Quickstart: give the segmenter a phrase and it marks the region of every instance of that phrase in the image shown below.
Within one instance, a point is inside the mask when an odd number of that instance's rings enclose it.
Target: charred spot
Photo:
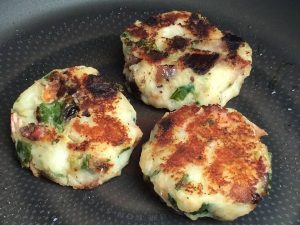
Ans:
[[[157,62],[155,61],[159,61],[167,57],[168,55],[168,53],[156,50],[150,50],[147,54],[150,58],[151,60]]]
[[[141,39],[147,38],[148,35],[145,29],[141,26],[132,25],[132,26],[128,28],[128,32],[132,35],[136,37],[143,38]]]
[[[141,93],[136,83],[134,82],[128,82],[128,84],[130,91],[135,97],[139,98],[141,97]]]
[[[193,13],[190,15],[189,22],[189,23],[193,23],[193,24],[197,23],[197,22],[199,19],[199,17],[197,13]]]
[[[95,163],[95,167],[97,171],[105,173],[109,170],[112,165],[111,164],[107,162],[100,161]]]
[[[141,60],[140,58],[133,56],[135,55],[130,55],[126,61],[126,66],[129,67],[132,65],[139,63]]]
[[[149,26],[154,26],[158,24],[158,20],[157,17],[153,16],[151,16],[147,18],[143,23]]]
[[[90,93],[94,96],[99,97],[101,96],[106,97],[111,97],[115,95],[117,91],[116,90],[112,84],[107,82],[103,81],[101,77],[92,75],[88,75],[88,76],[85,82],[85,86]]]
[[[56,95],[58,98],[62,97],[66,94],[71,95],[75,93],[79,87],[78,81],[77,79],[71,80],[67,82],[63,79],[61,78],[59,81],[59,88],[56,94]]]
[[[243,39],[231,33],[227,32],[222,38],[223,42],[224,40],[229,51],[229,56],[233,57],[237,54],[237,50],[242,42],[243,42]]]
[[[68,105],[64,108],[63,112],[63,116],[64,120],[69,120],[76,116],[79,111],[79,107],[75,104],[70,104],[72,105]]]
[[[72,80],[72,83],[66,86],[67,92],[68,95],[72,95],[77,92],[77,91],[80,87],[80,83],[78,79],[76,78]]]
[[[164,132],[167,132],[172,126],[172,120],[169,118],[165,118],[161,120],[163,121],[160,122],[160,126]]]
[[[36,118],[38,122],[41,122],[41,118],[40,107],[37,107],[35,112]]]
[[[91,115],[88,110],[86,110],[82,112],[82,116],[88,117],[92,116]]]
[[[199,74],[202,75],[209,71],[211,67],[215,64],[216,60],[219,58],[219,54],[217,53],[195,53],[193,54],[187,54],[184,56],[183,57],[183,61],[185,65],[191,68],[194,72]]]
[[[59,81],[60,86],[59,84],[59,88],[56,94],[57,97],[59,98],[63,96],[64,96],[67,91],[66,84],[65,86],[65,81],[61,79]]]
[[[68,95],[73,95],[75,92],[76,94],[76,92],[78,88],[79,87],[67,87],[66,90],[67,88],[66,92],[67,90]]]
[[[48,75],[46,76],[49,81],[51,82],[58,79],[58,78],[60,74],[58,71],[53,71]]]
[[[253,193],[251,196],[251,203],[254,204],[258,204],[262,199],[262,197],[257,193]]]
[[[172,40],[171,39],[170,47],[174,49],[178,49],[176,50],[182,49],[186,47],[188,43],[188,39],[184,38],[180,36],[174,36]]]
[[[169,26],[173,24],[174,24],[178,17],[177,18],[177,14],[172,13],[168,13],[170,14],[167,14],[162,17],[160,17],[159,22],[161,26]]]
[[[192,13],[188,21],[188,27],[194,34],[199,36],[200,37],[204,37],[208,36],[209,31],[212,26],[209,23],[206,19],[202,18],[201,19],[197,13]]]
[[[168,13],[161,15],[158,17],[159,21],[159,25],[162,27],[173,25],[176,21],[177,19],[182,18],[186,18],[187,16],[187,14],[183,12],[170,12],[172,13]]]

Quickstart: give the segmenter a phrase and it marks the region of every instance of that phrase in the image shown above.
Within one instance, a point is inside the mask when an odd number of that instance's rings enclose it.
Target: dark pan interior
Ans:
[[[1,161],[0,166],[0,224],[18,225],[43,224],[78,224],[82,225],[95,224],[236,224],[244,225],[259,224],[300,224],[300,81],[299,67],[300,49],[299,44],[300,30],[299,1],[240,1],[236,0],[220,1],[114,1],[65,1],[61,0],[45,1],[32,0],[28,1],[1,1],[0,28],[0,125],[1,129],[0,144]],[[253,69],[250,77],[246,79],[240,95],[229,102],[227,106],[235,108],[268,132],[269,136],[263,139],[273,154],[273,183],[270,195],[264,199],[252,213],[233,222],[220,222],[209,219],[204,219],[193,222],[182,216],[175,214],[160,201],[143,181],[138,164],[141,146],[135,149],[129,165],[124,169],[123,174],[100,187],[90,190],[75,190],[57,185],[46,180],[33,177],[29,171],[21,168],[17,160],[13,144],[10,138],[9,118],[11,106],[19,94],[35,80],[54,68],[62,68],[77,65],[86,65],[96,67],[107,79],[123,84],[122,74],[123,60],[119,35],[125,27],[136,19],[142,19],[157,13],[174,9],[199,11],[224,30],[230,30],[246,39],[253,48]],[[144,133],[142,143],[146,141],[154,124],[163,114],[165,110],[158,110],[145,105],[127,93],[138,114],[138,122]]]

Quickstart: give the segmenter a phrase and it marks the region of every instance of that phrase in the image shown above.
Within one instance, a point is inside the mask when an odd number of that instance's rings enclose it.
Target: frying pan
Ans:
[[[259,224],[300,224],[300,141],[300,88],[299,63],[300,53],[299,42],[300,32],[299,1],[240,1],[236,0],[218,1],[160,1],[156,0],[148,1],[86,1],[78,0],[68,1],[64,0],[42,1],[36,0],[20,1],[14,0],[6,1],[2,0],[0,4],[0,102],[1,129],[0,144],[0,223],[13,225],[50,224],[79,225],[98,224],[223,224],[238,224],[242,225]],[[262,140],[273,154],[273,183],[269,196],[264,199],[253,212],[233,222],[221,222],[210,219],[203,219],[193,222],[182,216],[175,214],[163,204],[143,181],[138,164],[141,148],[141,144],[135,149],[129,164],[123,171],[122,176],[113,179],[104,185],[92,190],[75,190],[57,185],[42,178],[38,179],[32,176],[30,171],[22,169],[17,160],[13,144],[10,138],[9,117],[11,106],[19,94],[35,80],[55,68],[62,68],[77,65],[86,65],[95,67],[109,80],[123,84],[124,80],[122,75],[123,59],[119,35],[126,26],[138,19],[144,19],[155,14],[174,9],[199,11],[222,29],[231,31],[243,37],[253,47],[253,69],[250,77],[246,79],[240,95],[229,102],[227,106],[235,108],[261,127],[268,131],[269,135]],[[135,99],[130,94],[126,93],[138,113],[138,122],[144,133],[142,144],[146,141],[153,126],[165,111],[152,108]]]

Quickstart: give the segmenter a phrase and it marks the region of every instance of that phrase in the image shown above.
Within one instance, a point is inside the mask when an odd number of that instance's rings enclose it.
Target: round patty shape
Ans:
[[[129,90],[141,98],[144,102],[157,108],[166,108],[170,110],[174,110],[186,104],[195,102],[201,105],[215,104],[219,104],[223,106],[232,98],[238,95],[244,79],[250,74],[252,59],[252,51],[248,44],[239,37],[229,32],[223,32],[213,25],[210,24],[207,19],[199,14],[182,11],[173,11],[151,17],[144,21],[137,21],[122,33],[121,38],[125,60],[124,73],[129,85]]]
[[[168,113],[158,122],[152,131],[149,140],[143,147],[140,160],[140,166],[145,177],[153,184],[155,192],[171,207],[194,220],[200,217],[210,217],[221,220],[233,220],[238,217],[247,214],[254,209],[256,205],[267,193],[271,176],[271,157],[265,145],[260,142],[260,136],[267,135],[265,131],[259,128],[238,112],[232,109],[221,108],[217,105],[213,105],[200,107],[196,105],[189,105],[181,108],[174,112]]]
[[[78,66],[65,69],[56,69],[37,81],[20,95],[13,106],[11,114],[11,124],[12,138],[15,143],[17,154],[23,167],[29,167],[35,176],[42,175],[57,183],[80,189],[95,187],[116,176],[120,175],[123,167],[127,164],[133,149],[141,138],[142,133],[135,123],[136,119],[136,112],[123,94],[114,87],[111,83],[105,82],[96,69],[83,66]]]

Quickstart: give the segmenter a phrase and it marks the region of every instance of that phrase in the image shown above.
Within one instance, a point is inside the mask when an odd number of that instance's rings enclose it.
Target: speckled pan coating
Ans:
[[[220,1],[171,1],[154,0],[150,1],[103,1],[93,0],[83,4],[83,0],[66,1],[30,1],[0,1],[4,9],[0,16],[2,22],[7,25],[0,27],[0,112],[1,120],[0,151],[1,155],[0,172],[0,224],[7,225],[59,224],[64,225],[116,224],[125,225],[151,224],[166,225],[187,224],[194,225],[195,223],[182,216],[175,214],[161,203],[144,183],[138,164],[140,153],[140,146],[133,152],[130,164],[124,168],[123,175],[101,187],[90,191],[76,191],[56,185],[44,179],[37,179],[20,167],[10,135],[9,118],[11,106],[21,91],[27,87],[42,74],[46,74],[54,68],[62,68],[78,65],[94,66],[109,80],[122,83],[123,56],[119,36],[126,26],[138,19],[145,19],[151,15],[175,9],[193,11],[199,10],[224,30],[228,29],[248,40],[253,49],[253,67],[252,74],[245,82],[239,97],[231,101],[227,106],[237,109],[255,123],[267,130],[269,135],[262,140],[273,154],[273,183],[269,196],[262,201],[254,212],[231,223],[219,222],[209,219],[205,219],[196,223],[212,225],[247,225],[260,224],[269,225],[286,224],[295,225],[300,223],[299,213],[300,209],[299,178],[300,164],[299,121],[300,108],[299,65],[300,51],[298,41],[294,37],[299,37],[298,22],[299,1],[292,1],[284,4],[280,1],[268,0],[240,1],[230,0],[220,6]],[[144,135],[142,143],[147,140],[154,125],[165,112],[161,110],[155,110],[134,99],[128,95],[138,115],[138,123],[142,128]],[[9,25],[9,30],[4,30]]]

